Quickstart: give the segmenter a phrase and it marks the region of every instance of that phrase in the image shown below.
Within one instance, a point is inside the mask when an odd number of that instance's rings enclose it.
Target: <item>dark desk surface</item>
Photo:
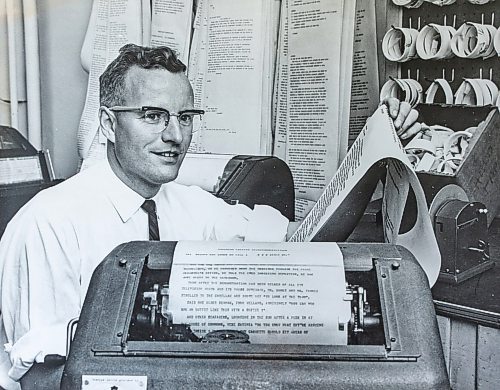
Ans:
[[[500,328],[500,218],[496,218],[490,226],[489,233],[490,256],[497,266],[459,284],[451,284],[438,281],[432,289],[437,314],[458,318],[491,327]],[[374,218],[370,219],[365,217],[347,240],[353,242],[382,242],[383,238],[380,224],[375,222]]]

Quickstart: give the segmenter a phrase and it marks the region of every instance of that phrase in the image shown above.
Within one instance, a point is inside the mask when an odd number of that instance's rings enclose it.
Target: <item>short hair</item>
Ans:
[[[116,105],[124,105],[123,98],[125,91],[125,77],[129,69],[136,66],[145,69],[165,69],[173,73],[186,72],[186,66],[178,59],[176,54],[173,50],[166,46],[154,47],[155,48],[139,46],[134,44],[127,44],[119,49],[119,54],[107,67],[100,77],[100,105],[110,107]]]

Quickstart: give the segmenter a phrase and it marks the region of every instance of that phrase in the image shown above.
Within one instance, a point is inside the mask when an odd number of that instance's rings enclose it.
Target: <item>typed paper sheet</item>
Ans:
[[[251,343],[345,345],[347,341],[347,323],[350,317],[350,302],[345,300],[346,292],[343,257],[336,243],[289,243],[285,245],[281,243],[189,242],[179,242],[175,250],[169,285],[169,309],[173,316],[173,323],[189,323],[194,333],[201,337],[212,331],[221,330],[234,330],[246,332]]]

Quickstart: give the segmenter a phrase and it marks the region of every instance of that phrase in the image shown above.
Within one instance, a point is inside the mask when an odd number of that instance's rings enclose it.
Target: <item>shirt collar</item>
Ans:
[[[103,189],[104,187],[106,192],[105,194],[120,216],[123,222],[127,222],[140,207],[143,203],[145,199],[140,195],[129,187],[119,179],[113,171],[107,159],[105,160],[103,174]]]

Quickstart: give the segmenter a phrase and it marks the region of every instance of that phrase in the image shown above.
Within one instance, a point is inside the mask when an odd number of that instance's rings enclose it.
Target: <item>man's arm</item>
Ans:
[[[33,212],[32,207],[25,207],[14,218],[8,226],[0,244],[0,273],[2,324],[5,330],[3,342],[7,344],[6,351],[0,350],[2,361],[10,360],[12,366],[7,374],[17,381],[28,370],[34,361],[42,361],[46,354],[65,354],[65,330],[68,320],[78,315],[80,308],[79,259],[76,240],[73,236],[73,231],[64,216],[56,216],[56,221],[52,220],[49,210]],[[5,377],[7,373],[1,372],[0,377]]]

